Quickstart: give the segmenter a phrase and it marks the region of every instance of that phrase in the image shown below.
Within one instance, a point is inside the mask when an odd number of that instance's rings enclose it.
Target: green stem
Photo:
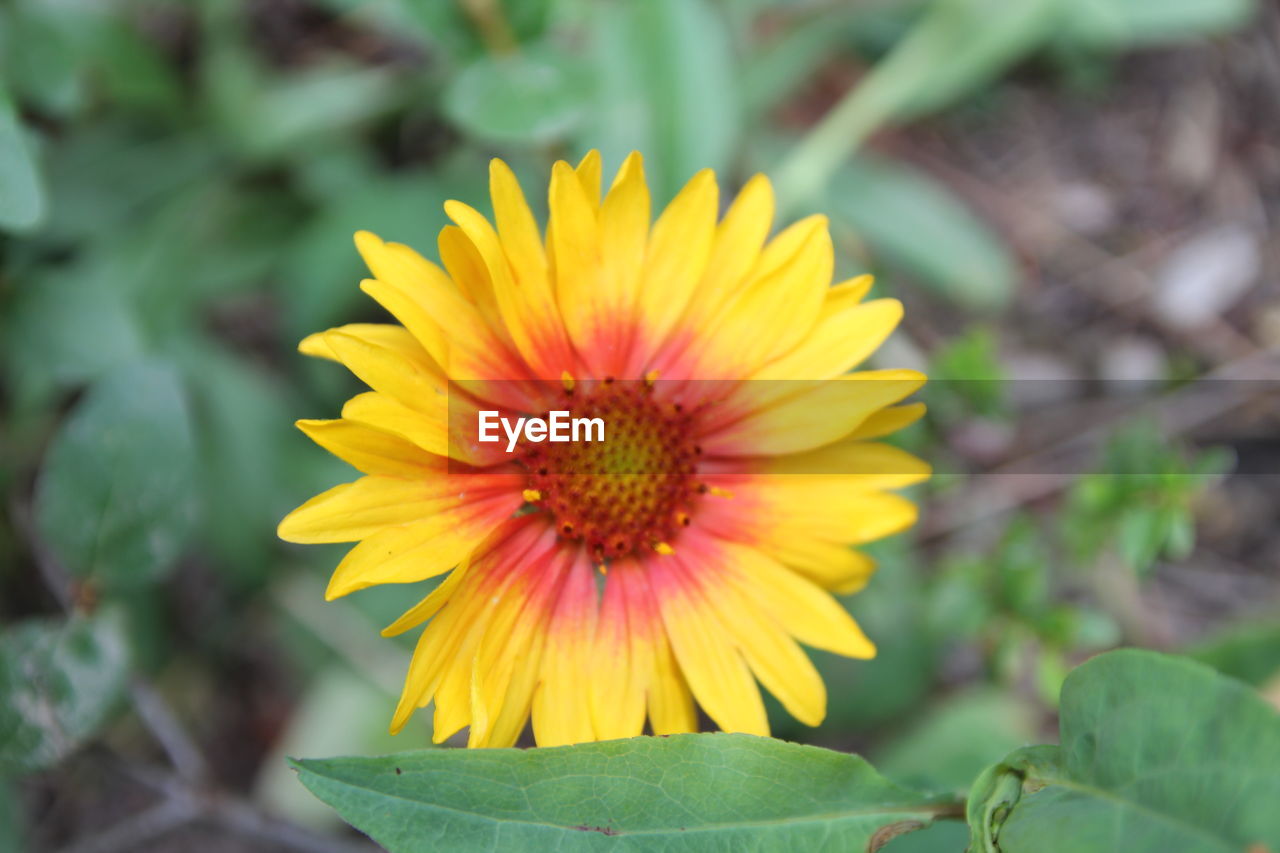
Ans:
[[[779,210],[785,213],[815,198],[844,160],[861,146],[872,133],[891,117],[894,104],[883,96],[884,87],[876,85],[877,79],[873,72],[864,83],[853,88],[792,148],[774,172],[774,182],[777,189]]]
[[[488,52],[495,56],[506,56],[518,52],[518,42],[501,5],[500,0],[460,0],[460,4],[476,28]]]

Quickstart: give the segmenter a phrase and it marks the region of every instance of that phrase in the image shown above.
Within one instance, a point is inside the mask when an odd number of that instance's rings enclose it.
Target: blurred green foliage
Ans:
[[[536,208],[550,161],[599,147],[611,169],[632,149],[642,150],[656,203],[666,202],[698,168],[715,167],[727,188],[765,167],[795,213],[817,208],[831,215],[842,270],[881,272],[896,292],[920,293],[972,328],[932,352],[934,374],[944,378],[918,441],[933,441],[967,419],[1010,417],[993,327],[1018,293],[1019,265],[1005,241],[945,185],[911,164],[861,150],[874,132],[952,106],[1036,54],[1090,64],[1140,45],[1226,32],[1250,18],[1250,0],[922,0],[858,3],[684,0],[279,0],[14,0],[0,8],[0,478],[15,514],[0,532],[0,588],[23,593],[0,603],[0,616],[27,617],[0,633],[0,766],[6,774],[54,765],[111,720],[130,670],[161,675],[176,668],[214,678],[248,611],[270,613],[303,694],[281,738],[299,754],[383,749],[380,719],[362,720],[334,743],[333,686],[343,684],[353,718],[382,714],[367,693],[395,691],[401,651],[373,634],[415,591],[373,590],[316,617],[316,577],[335,562],[333,550],[292,551],[275,541],[274,524],[288,509],[350,473],[289,428],[293,417],[333,414],[355,383],[327,365],[305,364],[293,351],[299,337],[334,323],[382,318],[355,286],[364,273],[350,239],[360,227],[431,253],[448,197],[485,207],[486,158],[502,155],[521,177]],[[870,664],[815,655],[833,690],[829,720],[815,735],[779,717],[778,733],[845,745],[894,738],[880,753],[895,774],[959,788],[1033,723],[1032,699],[1050,706],[1071,662],[1121,641],[1116,616],[1076,595],[1082,574],[1112,556],[1140,574],[1192,547],[1194,497],[1221,460],[1189,457],[1149,431],[1119,435],[1101,469],[1133,476],[1089,476],[1072,485],[1057,526],[1020,516],[970,552],[957,548],[928,569],[924,552],[906,537],[879,547],[886,571],[850,607],[882,645]],[[200,643],[173,648],[175,568],[196,565],[209,605]],[[957,646],[978,649],[986,688],[925,708]],[[56,560],[74,581],[73,613],[64,620],[31,616],[49,603],[33,590],[37,562]],[[806,90],[816,73],[831,64],[856,72],[859,81],[833,107]],[[996,722],[935,768],[920,759],[974,717]],[[261,781],[264,801],[312,818],[285,790],[293,781],[273,764]],[[1266,633],[1205,656],[1249,660]],[[6,841],[12,798],[0,795],[0,851]],[[1038,686],[1030,697],[1015,690],[1029,668]],[[356,692],[351,671],[378,670]]]

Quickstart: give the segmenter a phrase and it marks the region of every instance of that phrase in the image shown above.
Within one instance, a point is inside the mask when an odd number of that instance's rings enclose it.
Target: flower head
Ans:
[[[924,463],[877,440],[920,417],[921,405],[894,405],[920,387],[925,377],[904,369],[848,373],[878,347],[902,316],[895,299],[864,300],[871,282],[865,277],[832,286],[833,252],[825,218],[810,216],[770,238],[774,196],[763,175],[749,181],[721,219],[714,175],[698,173],[653,223],[641,157],[631,154],[602,198],[600,157],[593,151],[575,168],[561,161],[553,166],[545,240],[510,169],[495,159],[490,169],[493,221],[458,201],[444,205],[453,223],[439,234],[440,268],[407,247],[361,232],[355,242],[373,274],[361,287],[400,322],[342,326],[303,340],[301,352],[340,361],[372,389],[348,401],[339,420],[299,421],[302,431],[365,475],[309,500],[280,523],[280,536],[294,542],[357,542],[331,577],[330,599],[377,584],[444,579],[383,633],[422,630],[391,727],[398,731],[417,708],[433,703],[436,741],[469,727],[470,746],[511,746],[530,718],[541,746],[629,736],[695,730],[695,702],[724,730],[768,734],[757,679],[799,720],[815,726],[825,715],[825,685],[799,644],[866,659],[875,649],[832,594],[857,591],[872,573],[872,560],[852,547],[900,531],[916,519],[912,503],[888,491],[928,477]],[[482,441],[475,426],[485,412],[515,421],[557,411],[605,425],[605,441],[550,442],[524,434]]]

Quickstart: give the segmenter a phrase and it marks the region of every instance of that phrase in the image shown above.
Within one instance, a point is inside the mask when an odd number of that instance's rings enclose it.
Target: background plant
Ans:
[[[482,204],[486,158],[499,154],[536,187],[553,159],[600,146],[611,166],[639,147],[661,203],[697,168],[713,166],[730,185],[763,168],[776,178],[792,215],[822,209],[832,217],[842,273],[876,271],[881,289],[908,302],[907,321],[884,360],[930,367],[930,418],[905,439],[938,465],[921,528],[879,549],[884,570],[851,606],[882,649],[870,664],[818,656],[832,693],[830,717],[816,732],[775,717],[780,736],[865,754],[928,811],[1021,745],[1054,741],[1059,690],[1072,667],[1096,651],[1133,644],[1186,653],[1275,695],[1280,667],[1275,482],[1274,410],[1265,406],[1266,355],[1280,340],[1273,230],[1280,196],[1276,10],[1247,0],[921,0],[917,2],[361,0],[14,0],[0,9],[0,406],[0,618],[0,849],[345,849],[362,843],[299,785],[283,756],[368,755],[425,745],[424,733],[382,734],[404,664],[362,624],[390,621],[397,596],[376,590],[333,605],[321,603],[327,554],[287,550],[272,535],[279,516],[344,473],[288,426],[296,416],[333,411],[351,387],[293,354],[301,335],[334,323],[379,317],[353,286],[362,273],[349,237],[363,227],[431,252],[446,197]],[[962,850],[969,832],[954,820],[886,841],[896,850]],[[1026,763],[988,773],[973,803],[1005,802]],[[830,769],[883,787],[857,759],[827,758]],[[1183,382],[1215,376],[1207,398]],[[304,765],[303,780],[317,790],[321,765]]]

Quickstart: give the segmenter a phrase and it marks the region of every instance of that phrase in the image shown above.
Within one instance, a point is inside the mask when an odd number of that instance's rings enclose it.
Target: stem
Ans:
[[[86,836],[61,849],[61,853],[111,853],[136,849],[145,843],[160,837],[188,823],[197,816],[197,810],[190,800],[173,798],[164,800],[157,805],[129,817],[101,832]]]
[[[201,821],[234,836],[301,853],[371,853],[373,848],[362,841],[352,842],[311,832],[286,820],[265,815],[250,802],[229,793],[206,787],[207,764],[196,744],[168,703],[149,681],[136,673],[131,675],[129,697],[136,716],[165,753],[175,773],[154,773],[147,768],[125,764],[131,775],[158,791],[163,798],[156,805],[124,818],[109,827],[71,842],[60,853],[125,853],[180,828]],[[77,610],[75,586],[71,576],[37,532],[30,504],[14,496],[10,503],[17,530],[27,542],[44,582],[70,618]]]
[[[496,56],[510,55],[518,52],[518,42],[502,8],[500,0],[459,0],[461,6],[477,30],[489,53]]]
[[[882,95],[885,87],[876,85],[874,75],[865,83],[854,87],[794,146],[774,171],[779,210],[784,213],[812,200],[821,190],[843,161],[860,147],[893,113],[892,103]]]

